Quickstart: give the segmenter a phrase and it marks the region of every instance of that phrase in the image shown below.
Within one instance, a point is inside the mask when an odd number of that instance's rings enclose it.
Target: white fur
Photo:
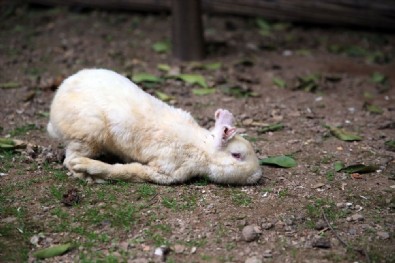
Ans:
[[[196,176],[206,175],[212,180],[219,183],[251,184],[258,181],[262,173],[256,156],[250,143],[234,133],[233,116],[229,111],[219,109],[216,113],[216,125],[212,132],[200,127],[188,112],[170,106],[146,93],[125,77],[106,69],[85,69],[67,78],[59,88],[52,102],[48,131],[51,136],[58,138],[66,143],[66,158],[64,163],[76,177],[99,179],[119,179],[135,181],[149,181],[162,184],[182,182]],[[126,163],[112,165],[92,159],[103,153],[111,153],[121,158]],[[235,159],[231,153],[241,153],[242,160]]]

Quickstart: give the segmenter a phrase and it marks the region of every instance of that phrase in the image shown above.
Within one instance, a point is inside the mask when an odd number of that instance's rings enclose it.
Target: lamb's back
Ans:
[[[188,125],[196,126],[196,123],[189,113],[171,106],[155,98],[141,89],[124,76],[106,69],[85,69],[69,77],[63,82],[54,98],[51,111],[51,129],[65,139],[86,138],[90,140],[106,140],[110,137],[119,136],[127,140],[138,133],[146,133],[150,131],[160,130],[165,131],[169,136],[177,137],[177,133],[184,132],[179,128]],[[137,134],[140,138],[143,134]]]

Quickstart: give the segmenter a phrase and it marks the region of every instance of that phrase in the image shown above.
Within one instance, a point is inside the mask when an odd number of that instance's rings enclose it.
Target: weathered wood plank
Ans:
[[[298,22],[313,23],[343,26],[354,26],[377,29],[395,30],[395,0],[378,0],[374,1],[358,0],[324,0],[320,1],[312,0],[202,0],[203,8],[205,12],[245,15],[252,16],[262,16],[269,19],[274,19],[292,22]],[[62,0],[28,0],[29,2],[53,5],[80,5],[94,7],[127,10],[160,11],[169,11],[171,8],[171,0],[70,0],[66,1]]]

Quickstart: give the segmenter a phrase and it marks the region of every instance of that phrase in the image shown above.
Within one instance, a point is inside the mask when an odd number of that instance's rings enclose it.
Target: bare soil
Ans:
[[[14,151],[0,150],[0,262],[34,262],[33,252],[56,244],[73,243],[75,247],[63,255],[44,260],[48,262],[270,262],[395,262],[395,197],[395,152],[384,143],[395,139],[395,36],[380,32],[271,23],[270,32],[261,34],[253,18],[204,15],[207,59],[197,63],[180,62],[172,58],[170,52],[158,53],[151,48],[154,43],[170,39],[171,17],[167,14],[144,14],[20,6],[0,18],[0,136],[22,140],[28,145]],[[165,186],[116,182],[100,185],[92,185],[68,178],[66,169],[62,167],[62,146],[48,137],[45,129],[51,100],[57,87],[63,78],[83,68],[108,68],[130,76],[144,72],[162,77],[166,74],[158,69],[158,64],[168,64],[176,72],[203,75],[216,92],[205,96],[194,95],[192,91],[196,87],[168,77],[158,85],[141,85],[149,92],[161,91],[172,97],[171,103],[192,113],[203,127],[211,127],[216,108],[226,108],[234,113],[241,133],[247,134],[260,158],[279,155],[291,155],[299,165],[290,169],[262,166],[265,177],[258,185],[238,187],[213,184],[201,179],[183,185]],[[357,173],[335,172],[335,162],[378,166],[375,172]],[[362,141],[346,142],[334,137],[325,125],[342,128],[362,136]],[[248,225],[256,225],[257,238],[249,243],[244,240],[241,230]],[[282,123],[285,127],[279,131],[260,132],[263,126]],[[168,251],[164,257],[156,256],[154,251],[163,245]],[[219,69],[207,69],[204,65],[221,62]]]

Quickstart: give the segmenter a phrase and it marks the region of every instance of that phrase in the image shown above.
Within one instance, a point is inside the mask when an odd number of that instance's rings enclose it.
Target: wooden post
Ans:
[[[172,43],[173,55],[177,58],[184,61],[199,60],[203,59],[204,55],[204,41],[202,23],[201,0],[172,0]]]

